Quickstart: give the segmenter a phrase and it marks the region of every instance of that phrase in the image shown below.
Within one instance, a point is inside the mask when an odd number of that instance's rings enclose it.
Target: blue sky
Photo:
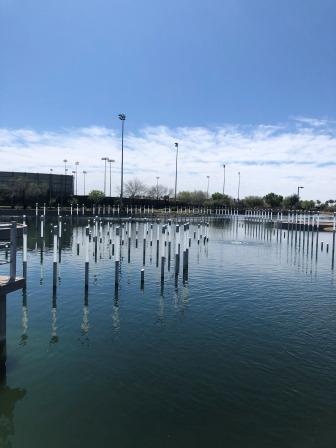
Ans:
[[[128,128],[132,131],[147,125],[188,126],[220,125],[224,123],[276,123],[294,116],[334,117],[336,68],[335,59],[336,37],[335,28],[336,2],[332,0],[173,0],[125,0],[121,1],[107,0],[2,0],[0,36],[1,71],[0,76],[1,94],[0,125],[7,127],[32,127],[39,130],[79,126],[112,126],[118,112],[123,111],[128,115]]]
[[[181,150],[181,189],[201,186],[206,174],[211,175],[211,191],[220,190],[222,162],[227,163],[234,195],[238,170],[242,171],[242,194],[265,194],[271,190],[286,194],[295,193],[298,182],[306,184],[303,195],[328,199],[333,196],[335,177],[332,168],[336,159],[335,90],[336,4],[335,0],[172,0],[168,1],[150,0],[47,0],[2,0],[0,12],[0,145],[1,169],[48,171],[50,166],[61,171],[63,158],[80,160],[82,169],[91,169],[91,187],[101,186],[102,168],[99,164],[101,156],[108,155],[116,160],[114,184],[117,188],[120,161],[118,112],[127,113],[125,166],[127,179],[139,173],[149,184],[157,174],[170,186],[174,168],[173,143],[178,138]],[[195,165],[201,154],[203,159]]]

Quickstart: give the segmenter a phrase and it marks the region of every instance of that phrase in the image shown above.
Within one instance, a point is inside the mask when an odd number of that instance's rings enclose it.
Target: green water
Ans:
[[[142,266],[143,229],[140,224],[138,248],[133,235],[129,263],[127,239],[121,249],[120,286],[115,290],[114,259],[105,226],[102,244],[98,242],[97,263],[90,247],[90,283],[88,293],[84,292],[84,227],[67,222],[65,226],[57,291],[52,288],[52,242],[48,224],[43,251],[33,223],[29,231],[28,282],[26,289],[7,296],[7,364],[0,391],[0,446],[17,448],[90,447],[305,447],[336,447],[336,324],[335,275],[332,269],[332,253],[315,247],[316,240],[311,237],[303,248],[303,235],[271,232],[269,228],[249,227],[223,222],[209,225],[209,243],[197,245],[191,225],[188,276],[175,278],[173,255],[169,272],[166,263],[164,284],[160,279],[160,261],[156,266],[156,245],[147,241],[144,290],[140,289],[140,270]],[[331,236],[320,233],[318,241],[331,244]],[[79,256],[76,245],[79,240]]]

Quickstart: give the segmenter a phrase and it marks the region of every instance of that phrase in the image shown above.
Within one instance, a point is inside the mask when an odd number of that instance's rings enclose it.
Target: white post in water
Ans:
[[[73,206],[71,202],[70,207],[70,214],[72,217],[73,213]]]
[[[62,236],[62,218],[60,215],[58,218],[58,235],[60,239]]]
[[[146,218],[143,226],[143,265],[145,265],[146,249]]]
[[[187,232],[188,228],[188,224],[184,224],[183,229],[184,230],[183,235],[183,271],[185,271],[187,270],[188,262],[187,260],[188,256],[188,234]]]
[[[86,215],[85,214],[85,207],[83,203],[82,205],[82,216]]]
[[[115,249],[115,285],[117,286],[119,283],[119,278],[120,258],[120,230],[119,225],[117,228],[116,226],[116,230]]]
[[[15,281],[16,277],[16,260],[17,232],[17,225],[16,221],[12,221],[11,223],[10,236],[10,281]]]
[[[27,276],[27,232],[26,217],[24,214],[23,219],[23,261],[23,277],[26,278]]]
[[[79,207],[77,202],[76,209],[76,214],[78,218],[79,212]]]
[[[45,217],[46,213],[46,205],[44,202],[43,209],[43,214]]]
[[[160,221],[159,219],[155,222],[157,222],[157,255],[159,252],[159,247],[160,231]]]
[[[53,229],[53,288],[55,289],[57,286],[57,229],[58,231],[57,226],[54,226]]]
[[[42,240],[44,237],[44,215],[41,215],[40,220],[40,236]]]
[[[36,203],[35,211],[36,215],[37,217],[38,215],[38,203]]]
[[[162,227],[162,232],[161,251],[161,282],[165,281],[164,280],[164,276],[165,258],[165,235],[166,227],[164,224]]]
[[[89,281],[89,242],[90,238],[89,237],[90,229],[88,225],[86,228],[86,235],[85,254],[85,289],[88,289]]]
[[[180,225],[176,224],[175,231],[175,275],[178,275],[179,273],[179,234],[180,236],[179,230],[179,226]]]

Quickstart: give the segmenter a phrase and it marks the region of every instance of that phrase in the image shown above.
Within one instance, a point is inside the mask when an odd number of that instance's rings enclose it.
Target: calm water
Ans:
[[[7,297],[7,373],[0,390],[0,447],[123,447],[336,447],[336,326],[335,273],[331,270],[332,254],[311,248],[311,234],[308,244],[285,234],[285,239],[263,228],[245,228],[238,224],[210,224],[208,243],[198,245],[193,239],[190,250],[188,279],[175,280],[173,259],[170,273],[166,271],[164,286],[160,283],[160,268],[156,266],[156,245],[147,247],[144,290],[140,290],[140,270],[142,266],[142,229],[140,225],[138,249],[132,240],[130,264],[127,259],[127,246],[123,247],[119,291],[114,287],[114,262],[107,236],[99,247],[96,264],[90,249],[90,286],[87,296],[84,291],[84,248],[82,244],[83,227],[67,224],[62,241],[62,251],[57,292],[53,295],[51,237],[48,230],[42,257],[40,239],[36,237],[33,224],[30,229],[27,290],[14,293]],[[331,244],[332,235],[320,233],[319,240]],[[78,237],[80,242],[79,256],[76,247]]]

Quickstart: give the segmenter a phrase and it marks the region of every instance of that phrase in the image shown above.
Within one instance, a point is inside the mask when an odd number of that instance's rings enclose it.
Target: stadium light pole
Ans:
[[[121,204],[123,200],[123,164],[124,146],[124,123],[126,119],[126,115],[123,113],[122,113],[118,115],[118,117],[121,121],[122,125],[121,144],[121,192],[120,194]]]
[[[102,157],[101,160],[105,162],[104,175],[104,195],[106,195],[106,173],[107,161],[110,159],[107,157]]]
[[[111,198],[111,164],[115,162],[115,160],[113,159],[108,159],[109,165],[109,172],[110,182],[109,195]]]
[[[159,189],[158,182],[160,178],[159,176],[156,176],[157,183],[156,184],[157,197],[157,201],[159,197]]]
[[[175,203],[177,199],[177,170],[178,154],[178,149],[179,145],[176,141],[174,145],[176,149],[176,162],[175,179]]]
[[[64,169],[65,167],[65,176],[67,172],[67,168],[66,165],[68,161],[67,159],[63,159],[63,162],[65,166]]]
[[[83,170],[84,180],[84,197],[86,192],[85,189],[86,191],[86,179],[87,171],[85,170]]]
[[[205,176],[207,177],[207,199],[209,199],[209,184],[210,176],[209,175]]]
[[[225,193],[225,172],[226,166],[225,164],[221,165],[223,166],[223,197]]]
[[[78,192],[77,187],[77,179],[78,173],[77,171],[79,163],[77,160],[75,163],[76,183],[76,189],[75,187],[76,193],[76,197]]]
[[[240,196],[240,170],[238,173],[238,191],[237,196],[238,202],[240,198],[239,194]]]

